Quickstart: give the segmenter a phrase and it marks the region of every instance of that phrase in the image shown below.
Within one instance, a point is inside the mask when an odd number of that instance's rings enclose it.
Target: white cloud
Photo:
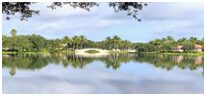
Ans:
[[[104,8],[100,7],[96,7],[92,8],[90,12],[88,12],[85,10],[78,8],[75,9],[68,6],[63,6],[62,8],[58,8],[54,10],[52,10],[46,7],[46,5],[48,5],[51,3],[38,3],[34,5],[33,4],[33,8],[41,10],[40,11],[40,16],[35,16],[31,18],[32,23],[35,23],[36,27],[35,29],[38,31],[53,31],[51,30],[61,31],[65,30],[75,32],[81,32],[85,33],[90,32],[94,32],[101,29],[101,28],[105,28],[112,25],[117,24],[118,21],[113,22],[110,20],[105,19],[101,19],[100,17],[105,15],[102,15],[102,10],[104,10]],[[40,6],[42,7],[39,7]],[[42,26],[39,26],[40,25]]]
[[[37,9],[40,9],[40,16],[33,16],[31,19],[30,17],[28,22],[24,23],[16,20],[16,21],[9,23],[5,23],[5,20],[3,20],[3,32],[8,32],[12,28],[17,28],[19,33],[32,34],[30,33],[38,34],[42,35],[47,38],[60,38],[66,35],[72,36],[75,35],[80,34],[88,36],[90,39],[95,38],[99,40],[103,39],[107,36],[118,35],[129,40],[140,41],[146,41],[168,35],[176,36],[178,38],[185,36],[196,36],[202,38],[204,25],[203,4],[199,3],[151,3],[141,11],[138,16],[142,19],[142,22],[138,22],[133,18],[131,16],[127,16],[126,12],[115,13],[113,9],[108,7],[109,6],[105,3],[99,7],[94,7],[90,12],[80,9],[74,9],[67,6],[53,10],[45,7],[51,3],[38,3],[31,6]],[[94,33],[98,33],[93,37],[90,35]],[[126,34],[130,32],[132,34]],[[14,19],[19,19],[18,17]],[[181,35],[178,34],[181,33]]]
[[[50,22],[46,24],[41,24],[41,26],[37,26],[36,30],[42,31],[40,30],[46,30],[56,28],[60,28],[60,26],[64,25],[62,23],[64,22]]]
[[[197,12],[199,12],[203,11],[203,4],[199,3],[150,3],[147,8],[146,6],[141,13],[143,20],[181,20],[185,19],[188,20],[196,18],[203,17],[202,15],[197,14]]]

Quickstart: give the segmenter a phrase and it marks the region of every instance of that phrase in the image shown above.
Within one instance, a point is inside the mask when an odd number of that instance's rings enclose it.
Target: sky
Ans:
[[[18,14],[14,16],[10,20],[6,20],[6,15],[2,15],[3,21],[3,35],[10,35],[10,30],[14,28],[17,30],[17,35],[26,35],[37,34],[42,36],[48,39],[52,39],[61,38],[65,36],[71,37],[75,35],[83,35],[87,38],[94,41],[98,41],[103,40],[107,37],[116,35],[120,36],[124,40],[129,40],[133,42],[147,42],[154,39],[161,38],[165,37],[169,35],[176,39],[176,40],[183,37],[190,38],[191,36],[196,37],[199,39],[202,39],[204,34],[204,4],[202,3],[191,2],[185,3],[181,2],[175,3],[164,2],[160,3],[156,2],[156,3],[150,2],[147,7],[143,8],[143,10],[138,13],[138,17],[143,21],[139,22],[132,17],[127,15],[127,13],[123,12],[115,13],[112,8],[108,7],[107,3],[101,3],[99,7],[92,8],[90,12],[78,8],[74,9],[68,6],[63,6],[62,8],[58,8],[54,10],[47,8],[48,3],[38,3],[31,6],[31,8],[35,9],[40,10],[40,15],[36,15],[26,21],[20,21]]]

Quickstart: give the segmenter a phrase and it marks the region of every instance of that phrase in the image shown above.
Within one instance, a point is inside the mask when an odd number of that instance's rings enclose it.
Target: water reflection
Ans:
[[[71,54],[60,54],[40,55],[31,55],[25,54],[23,55],[3,55],[3,68],[9,68],[10,75],[13,76],[16,74],[16,69],[33,70],[38,70],[50,64],[62,64],[65,68],[69,66],[74,67],[72,68],[77,68],[81,69],[95,61],[99,61],[104,63],[106,68],[112,68],[116,70],[122,66],[122,64],[125,64],[129,62],[146,63],[151,64],[157,68],[160,68],[168,70],[168,71],[174,69],[172,68],[177,67],[183,70],[188,69],[193,70],[197,70],[195,69],[199,68],[203,69],[202,73],[201,71],[202,77],[204,72],[203,61],[204,60],[203,56],[191,56],[173,55],[153,54],[113,54],[108,56],[104,56],[100,58],[94,58]]]

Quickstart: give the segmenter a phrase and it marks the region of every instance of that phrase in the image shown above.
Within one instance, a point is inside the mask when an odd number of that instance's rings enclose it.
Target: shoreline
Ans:
[[[191,53],[185,52],[161,52],[163,53],[159,52],[137,52],[137,54],[158,54],[171,55],[196,55],[194,56],[199,55],[203,55],[204,57],[204,52],[195,52]]]
[[[122,51],[118,52],[114,51],[102,52],[94,54],[90,53],[92,54],[88,53],[81,52],[69,51],[65,51],[49,52],[40,52],[42,51],[36,52],[10,52],[2,51],[2,55],[7,55],[12,54],[10,55],[14,54],[12,55],[19,54],[44,54],[61,53],[70,54],[85,55],[91,55],[89,56],[94,55],[94,56],[97,55],[102,55],[117,54],[158,54],[173,55],[203,55],[204,57],[204,52],[202,52],[189,53],[183,52],[181,53],[177,52],[179,53],[175,52],[177,53],[173,52],[164,52],[166,53],[162,52],[164,53],[156,52],[130,52]]]

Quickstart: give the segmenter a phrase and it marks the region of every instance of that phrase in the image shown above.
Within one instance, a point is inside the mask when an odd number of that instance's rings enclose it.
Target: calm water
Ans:
[[[3,93],[204,93],[204,79],[203,75],[204,71],[203,66],[203,60],[204,60],[202,56],[196,56],[166,55],[144,54],[127,54],[121,55],[119,54],[95,58],[64,54],[55,54],[51,55],[17,55],[13,56],[9,55],[3,55],[3,82],[2,80],[3,88]]]

